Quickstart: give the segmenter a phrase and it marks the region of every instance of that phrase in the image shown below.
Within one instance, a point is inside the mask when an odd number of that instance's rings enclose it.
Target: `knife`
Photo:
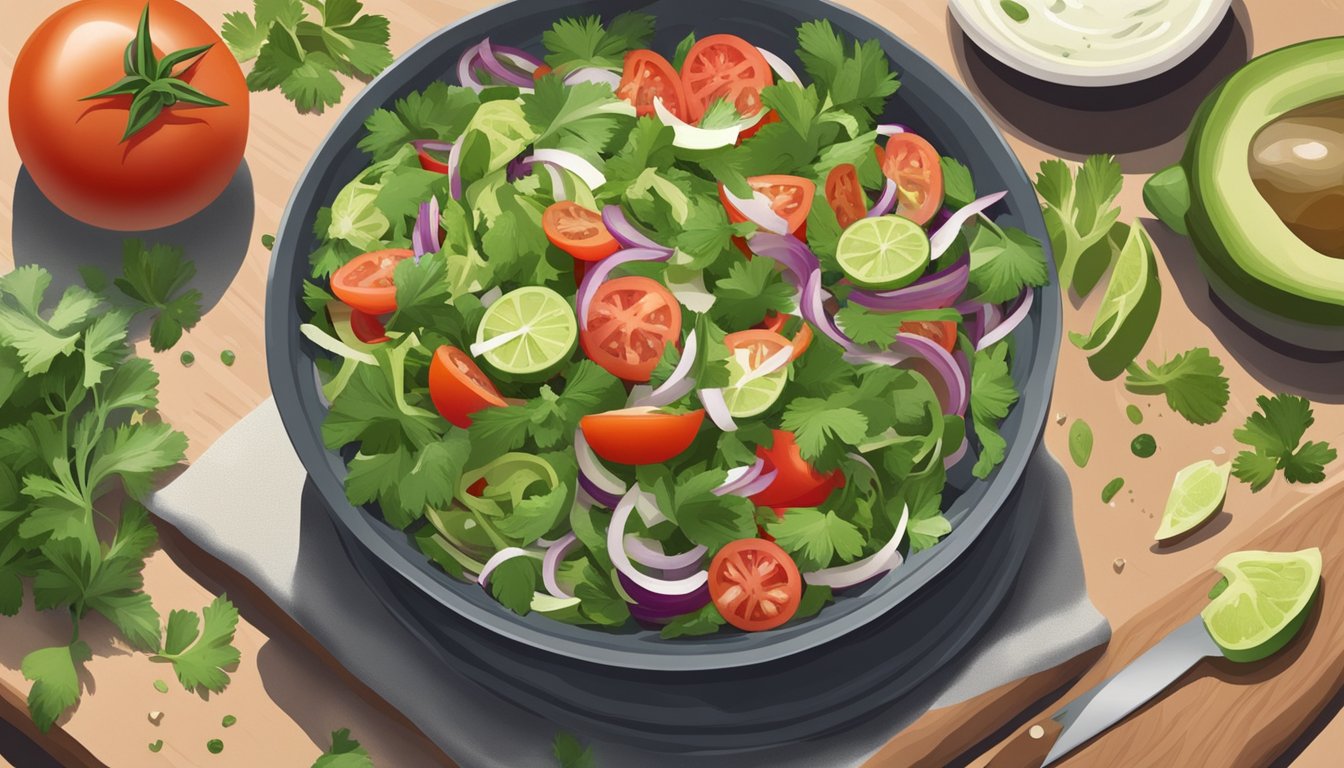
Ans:
[[[1201,616],[1197,615],[1166,635],[1163,639],[1116,674],[1073,700],[1008,745],[991,761],[990,766],[1012,766],[1033,765],[1048,746],[1049,750],[1039,765],[1045,768],[1118,722],[1161,692],[1203,658],[1223,655],[1207,632]]]

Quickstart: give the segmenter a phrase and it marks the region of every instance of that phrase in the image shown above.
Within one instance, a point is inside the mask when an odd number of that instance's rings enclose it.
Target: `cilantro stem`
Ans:
[[[480,525],[490,539],[493,545],[498,549],[502,549],[508,547],[509,543],[503,539],[485,519],[483,515],[476,509],[470,508],[472,514],[478,525]]]

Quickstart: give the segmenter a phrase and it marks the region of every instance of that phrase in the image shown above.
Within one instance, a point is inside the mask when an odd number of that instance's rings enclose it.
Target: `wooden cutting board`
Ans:
[[[1146,705],[1056,764],[1065,766],[1210,765],[1229,767],[1266,765],[1278,757],[1300,736],[1344,686],[1344,601],[1332,594],[1332,586],[1344,584],[1344,487],[1332,488],[1307,501],[1245,542],[1242,548],[1289,552],[1315,546],[1323,552],[1323,576],[1318,600],[1299,637],[1271,659],[1243,665],[1219,658],[1203,660]],[[981,741],[1014,717],[1013,705],[1040,713],[970,764],[992,768],[1039,765],[1060,731],[1048,714],[1112,675],[1205,607],[1208,591],[1219,577],[1213,571],[1187,581],[1117,628],[1102,656],[1065,695],[1050,697],[1049,707],[1033,701],[1088,662],[1082,658],[953,707],[933,712],[888,743],[870,762],[870,766],[943,765]]]

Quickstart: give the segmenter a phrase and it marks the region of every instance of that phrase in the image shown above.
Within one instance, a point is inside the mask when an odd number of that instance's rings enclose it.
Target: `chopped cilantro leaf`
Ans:
[[[147,248],[138,238],[123,241],[123,275],[114,281],[119,290],[137,304],[139,308],[152,310],[156,313],[150,331],[151,344],[155,351],[165,351],[177,343],[184,330],[190,330],[200,320],[202,295],[199,291],[185,286],[196,274],[195,264],[183,258],[182,249],[164,244],[156,244]]]
[[[970,259],[971,267],[969,292],[974,294],[977,300],[992,303],[1005,303],[1017,297],[1024,288],[1044,286],[1049,280],[1042,245],[1025,232],[1013,227],[1002,228],[986,220],[976,231],[970,247]]]
[[[350,737],[350,729],[344,728],[332,732],[332,746],[313,763],[312,768],[374,768],[374,764],[366,749],[356,740]]]
[[[1233,432],[1234,438],[1252,449],[1240,451],[1234,460],[1233,475],[1251,486],[1253,492],[1261,490],[1272,480],[1276,471],[1282,470],[1287,481],[1295,483],[1318,483],[1325,479],[1324,467],[1338,458],[1335,449],[1324,442],[1309,442],[1299,445],[1307,429],[1315,422],[1310,402],[1301,396],[1280,394],[1273,397],[1261,396],[1257,398],[1258,410],[1250,415],[1243,426]]]
[[[1129,365],[1125,386],[1131,392],[1142,395],[1165,395],[1168,405],[1191,423],[1204,425],[1217,422],[1224,414],[1229,398],[1229,387],[1221,361],[1205,347],[1188,350],[1160,364],[1148,360],[1145,371],[1136,364]]]
[[[1113,205],[1124,181],[1119,164],[1113,155],[1094,155],[1087,158],[1074,175],[1063,160],[1047,160],[1042,165],[1036,179],[1037,192],[1044,202],[1044,215],[1058,269],[1061,286],[1066,290],[1075,283],[1074,276],[1083,253],[1106,238],[1121,211]],[[1082,296],[1088,292],[1078,288]]]
[[[653,33],[654,17],[645,14],[628,12],[615,16],[605,28],[599,17],[593,16],[561,19],[542,35],[542,44],[550,52],[545,58],[546,63],[558,72],[565,73],[581,67],[620,69],[626,53],[633,49],[647,48]]]
[[[1008,343],[999,342],[984,350],[976,351],[972,363],[970,398],[970,409],[972,421],[982,449],[972,471],[975,476],[983,479],[1005,458],[1007,443],[998,432],[998,426],[1020,396],[1012,380],[1008,360]]]
[[[239,663],[240,653],[232,644],[239,617],[238,611],[226,597],[221,595],[204,608],[199,616],[192,611],[174,610],[169,614],[162,650],[151,658],[155,661],[171,663],[180,682],[189,690],[200,688],[217,693],[223,691],[230,679],[225,669]]]
[[[770,260],[762,258],[749,260],[735,260],[726,276],[714,285],[715,302],[711,312],[717,322],[724,328],[743,329],[760,322],[769,312],[786,313],[793,310],[795,290],[785,282]]]

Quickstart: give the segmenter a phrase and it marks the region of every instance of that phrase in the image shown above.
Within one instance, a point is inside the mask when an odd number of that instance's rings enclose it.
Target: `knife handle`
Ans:
[[[1021,768],[1025,766],[1032,768],[1040,768],[1054,745],[1064,730],[1061,724],[1049,716],[1043,716],[1007,740],[988,764],[988,768]]]

